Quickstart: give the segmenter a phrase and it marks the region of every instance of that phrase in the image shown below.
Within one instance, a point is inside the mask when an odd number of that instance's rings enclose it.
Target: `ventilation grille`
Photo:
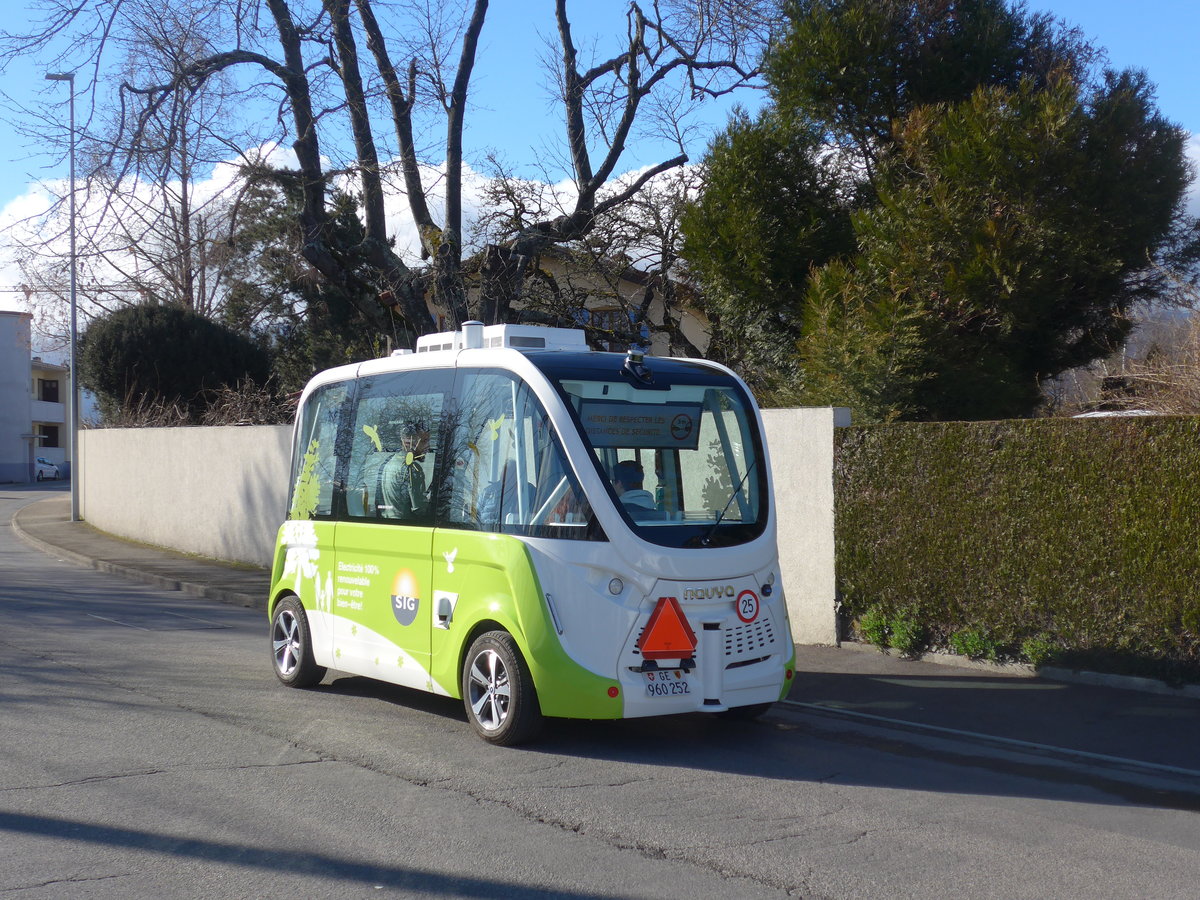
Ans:
[[[775,637],[770,620],[766,616],[762,616],[754,622],[747,624],[739,624],[725,630],[725,656],[729,658],[740,659],[750,655],[761,655],[760,651],[775,644]]]

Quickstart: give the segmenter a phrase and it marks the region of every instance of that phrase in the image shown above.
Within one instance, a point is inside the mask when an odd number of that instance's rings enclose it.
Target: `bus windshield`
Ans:
[[[666,546],[690,547],[723,546],[744,543],[763,533],[767,517],[767,496],[762,447],[751,402],[739,385],[723,373],[696,363],[661,359],[647,360],[653,380],[644,381],[621,374],[619,357],[608,356],[604,368],[563,366],[558,372],[547,372],[574,414],[576,424],[610,492],[611,499],[635,532],[649,541]]]

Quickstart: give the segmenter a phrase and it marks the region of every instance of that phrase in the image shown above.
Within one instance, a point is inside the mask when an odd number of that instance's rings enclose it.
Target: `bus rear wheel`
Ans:
[[[474,641],[465,658],[462,674],[462,693],[467,716],[475,732],[486,741],[497,745],[512,746],[532,740],[540,731],[543,721],[530,672],[513,638],[504,631],[492,631],[482,635]]]
[[[273,668],[280,681],[289,687],[304,688],[320,683],[327,670],[314,662],[311,634],[303,606],[296,597],[286,597],[279,602],[272,616],[271,629]]]

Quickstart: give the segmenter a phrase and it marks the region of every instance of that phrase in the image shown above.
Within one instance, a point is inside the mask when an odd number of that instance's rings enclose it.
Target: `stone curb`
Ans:
[[[29,507],[23,507],[12,516],[11,525],[16,536],[25,543],[33,548],[76,565],[120,576],[165,590],[179,591],[190,596],[200,597],[243,607],[262,610],[266,609],[265,597],[229,590],[198,582],[171,578],[139,568],[96,558],[48,543],[25,530],[20,523],[21,513]]]
[[[930,651],[919,656],[919,661],[958,668],[1025,677],[1039,678],[1051,681],[1104,687],[1183,698],[1200,700],[1200,685],[1193,684],[1175,687],[1159,680],[1142,677],[1111,674],[1047,666],[1037,669],[1024,663],[997,663],[980,660],[973,660],[952,654]],[[894,654],[887,650],[881,651],[876,645],[846,641],[840,643],[837,647],[854,652]]]

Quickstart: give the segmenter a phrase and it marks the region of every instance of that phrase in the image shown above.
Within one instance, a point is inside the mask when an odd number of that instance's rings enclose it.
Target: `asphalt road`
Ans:
[[[749,726],[701,716],[613,723],[555,722],[542,742],[529,749],[497,749],[474,738],[457,703],[334,673],[315,691],[287,691],[271,674],[264,614],[154,589],[56,561],[15,541],[8,524],[13,510],[47,492],[0,488],[0,897],[549,897],[587,898],[832,897],[1195,897],[1200,878],[1200,795],[1151,773],[1121,773],[936,734],[919,735],[789,707]]]

